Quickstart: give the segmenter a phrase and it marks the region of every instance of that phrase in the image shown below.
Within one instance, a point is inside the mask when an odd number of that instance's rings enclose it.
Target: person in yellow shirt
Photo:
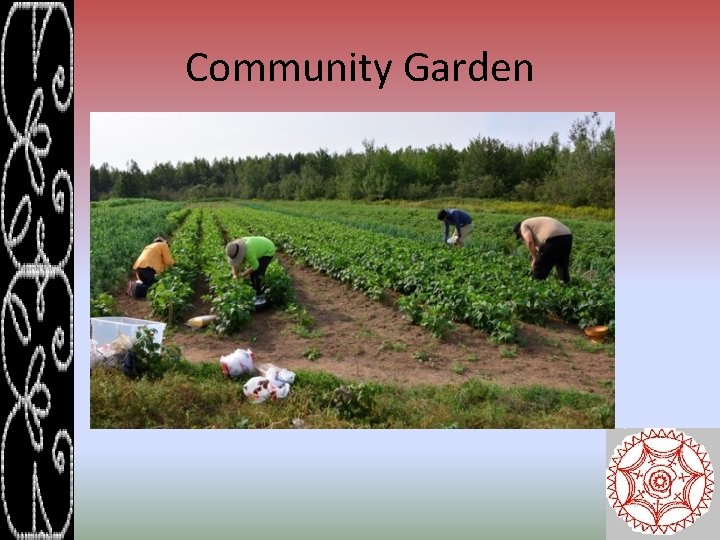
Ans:
[[[146,245],[132,267],[136,274],[137,280],[128,282],[127,291],[128,295],[137,298],[146,298],[148,289],[155,283],[156,274],[162,273],[168,266],[172,266],[175,262],[172,256],[166,240],[161,237],[157,237],[152,244]]]

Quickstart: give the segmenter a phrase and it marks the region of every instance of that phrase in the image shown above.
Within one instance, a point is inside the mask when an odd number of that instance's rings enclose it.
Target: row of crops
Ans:
[[[402,237],[435,245],[442,239],[443,225],[436,219],[437,209],[362,204],[339,201],[276,201],[270,202],[254,201],[243,204],[247,207],[319,221],[329,221],[366,231],[393,237]],[[571,264],[571,271],[579,274],[591,270],[601,278],[608,278],[614,274],[615,256],[614,223],[583,219],[561,218],[573,231],[575,242]],[[526,250],[515,238],[511,231],[515,223],[529,216],[485,213],[479,214],[471,212],[476,229],[473,239],[466,249],[472,252],[497,252],[508,256],[519,252],[524,255]]]
[[[453,321],[462,321],[490,334],[499,341],[513,341],[517,334],[519,321],[542,323],[550,312],[580,326],[605,323],[614,328],[614,284],[607,276],[615,271],[612,226],[604,223],[572,223],[576,236],[587,240],[578,246],[574,271],[594,269],[597,277],[591,280],[576,278],[569,287],[552,278],[539,283],[529,276],[529,258],[523,247],[508,233],[517,216],[478,216],[472,244],[462,250],[453,249],[441,243],[442,225],[433,217],[435,212],[333,202],[310,205],[294,204],[256,203],[221,207],[216,210],[221,219],[257,234],[269,235],[282,250],[305,263],[375,298],[380,298],[390,290],[401,294],[398,305],[414,321],[441,335]],[[576,259],[587,262],[585,268]]]
[[[91,203],[90,214],[90,258],[91,278],[90,293],[92,299],[104,291],[112,291],[124,280],[135,259],[144,247],[159,235],[166,236],[180,224],[188,212],[182,203],[153,201],[144,199],[114,199],[107,201]]]
[[[176,264],[158,276],[158,283],[149,291],[148,297],[154,314],[173,324],[183,320],[202,281],[207,284],[208,292],[200,299],[209,305],[216,318],[211,327],[220,334],[231,334],[241,329],[252,315],[255,292],[245,279],[232,279],[224,254],[224,248],[229,236],[216,214],[206,209],[195,208],[176,232],[171,245]],[[283,306],[292,300],[292,290],[289,276],[275,260],[267,270],[265,282],[267,289],[266,298],[276,306]]]
[[[157,222],[172,222],[168,217],[175,215],[180,226],[174,231],[171,247],[178,264],[163,275],[149,297],[155,314],[173,322],[183,316],[201,279],[210,287],[206,298],[217,315],[216,330],[227,333],[235,332],[250,317],[253,292],[245,280],[231,280],[222,246],[229,239],[250,234],[269,236],[283,252],[377,299],[391,295],[411,320],[441,335],[455,322],[465,322],[489,334],[501,342],[515,340],[520,322],[542,323],[550,312],[577,325],[606,324],[614,330],[614,226],[609,223],[579,220],[565,220],[575,233],[572,271],[578,274],[593,269],[594,279],[574,278],[568,287],[553,278],[538,283],[529,276],[529,256],[509,232],[520,216],[490,214],[475,216],[476,229],[472,244],[459,251],[441,243],[442,224],[435,219],[435,210],[398,208],[337,202],[315,203],[216,203],[173,214],[173,203],[142,202],[135,208],[146,217],[158,214]],[[112,246],[95,245],[95,241],[111,243],[125,236],[114,231],[122,220],[107,218],[114,206],[92,208],[92,253],[113,253],[112,257],[91,256],[92,291],[113,289],[113,267],[125,272],[150,236],[160,233],[156,222],[150,235],[140,235],[139,218],[133,217],[134,249],[112,250]],[[277,261],[269,267],[266,281],[271,300],[280,305],[290,300],[290,280]]]

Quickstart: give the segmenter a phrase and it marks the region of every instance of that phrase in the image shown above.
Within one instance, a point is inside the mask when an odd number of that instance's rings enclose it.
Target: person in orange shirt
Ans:
[[[175,263],[166,240],[161,237],[157,237],[152,244],[146,245],[132,267],[136,274],[137,280],[128,282],[127,291],[128,295],[137,298],[146,298],[148,289],[155,283],[155,275],[163,272],[167,266],[171,266]]]

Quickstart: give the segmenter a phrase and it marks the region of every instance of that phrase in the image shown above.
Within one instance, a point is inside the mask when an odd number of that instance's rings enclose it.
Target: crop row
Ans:
[[[191,305],[191,302],[200,273],[199,269],[201,261],[197,247],[202,238],[203,224],[203,211],[194,209],[179,228],[174,232],[171,247],[173,257],[176,263],[157,276],[157,283],[148,291],[148,297],[153,313],[161,317],[170,323],[180,320]]]
[[[543,282],[534,281],[528,276],[528,257],[513,257],[497,252],[447,249],[442,245],[374,233],[344,225],[332,220],[308,219],[254,208],[225,206],[215,210],[223,221],[236,223],[254,233],[269,236],[287,253],[374,298],[379,298],[389,289],[405,295],[398,304],[413,320],[439,333],[452,321],[462,321],[489,333],[500,341],[512,341],[516,335],[518,321],[542,322],[549,313],[554,313],[568,321],[582,326],[599,323],[614,325],[614,289],[596,282],[574,281],[571,286],[563,286],[553,279]]]
[[[105,202],[92,203],[90,213],[91,235],[90,264],[91,282],[90,293],[92,298],[101,292],[115,290],[125,278],[135,259],[146,244],[150,243],[155,236],[166,235],[172,231],[188,212],[181,210],[183,204],[172,202],[114,200]]]
[[[404,206],[386,206],[339,201],[325,202],[307,201],[297,202],[279,201],[267,202],[255,201],[246,205],[253,208],[304,218],[310,220],[329,221],[361,230],[399,238],[406,238],[435,245],[442,241],[443,225],[436,218],[437,209],[415,208]],[[614,224],[588,219],[562,219],[574,232],[574,245],[570,271],[579,275],[591,269],[602,279],[614,273]],[[466,249],[472,252],[495,252],[527,259],[527,253],[523,245],[516,241],[511,232],[513,224],[529,216],[507,214],[473,213],[473,218],[476,229]]]

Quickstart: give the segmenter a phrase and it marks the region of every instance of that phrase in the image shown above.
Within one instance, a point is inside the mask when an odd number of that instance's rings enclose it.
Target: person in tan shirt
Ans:
[[[161,237],[157,237],[152,244],[146,245],[132,267],[136,274],[137,280],[128,282],[127,293],[131,296],[138,298],[146,298],[148,289],[155,283],[156,275],[163,272],[168,266],[172,266],[175,262],[171,255],[169,247],[166,240]]]
[[[559,279],[566,283],[570,282],[569,266],[572,247],[572,231],[565,225],[554,218],[544,217],[529,218],[514,225],[513,230],[517,239],[523,240],[532,257],[531,267],[533,277],[542,280],[547,278],[554,266],[557,270]]]

